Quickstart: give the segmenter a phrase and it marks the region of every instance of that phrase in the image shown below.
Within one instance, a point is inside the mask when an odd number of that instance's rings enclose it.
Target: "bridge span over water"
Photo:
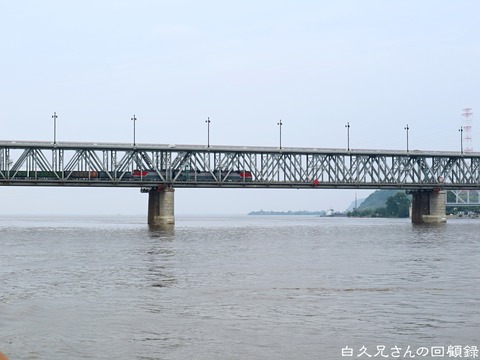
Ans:
[[[480,178],[480,153],[441,152],[437,151],[349,150],[341,149],[256,147],[248,146],[214,146],[167,144],[136,144],[63,142],[59,143],[33,141],[0,141],[0,185],[9,186],[84,186],[107,187],[137,187],[149,193],[149,223],[173,222],[173,196],[175,188],[266,188],[325,189],[405,189],[413,194],[412,222],[445,221],[445,190],[478,189]]]

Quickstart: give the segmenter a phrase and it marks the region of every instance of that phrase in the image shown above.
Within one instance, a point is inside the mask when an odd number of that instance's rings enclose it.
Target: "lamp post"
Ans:
[[[282,124],[283,126],[281,118],[277,124],[279,127],[279,148],[282,149]]]
[[[461,150],[461,154],[463,154],[463,127],[459,127],[461,128],[458,130],[460,132],[460,136]]]
[[[205,121],[207,124],[207,146],[209,149],[210,145],[210,122],[211,122],[208,116],[206,121],[205,119]]]
[[[52,117],[54,121],[54,125],[53,140],[54,145],[56,145],[56,120],[58,117],[55,111],[53,115],[52,116]]]
[[[406,148],[407,150],[405,151],[409,152],[409,128],[408,123],[404,129],[406,130],[406,132],[407,148]]]
[[[347,124],[345,126],[347,129],[347,151],[350,151],[350,125],[348,121]]]
[[[136,129],[135,124],[137,120],[136,115],[135,117],[135,113],[131,119],[133,122],[133,146],[136,146]]]

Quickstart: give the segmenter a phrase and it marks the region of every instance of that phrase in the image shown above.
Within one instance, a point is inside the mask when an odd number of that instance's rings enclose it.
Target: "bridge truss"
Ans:
[[[293,188],[395,188],[415,190],[428,190],[440,188],[449,190],[470,189],[480,189],[480,153],[471,153],[370,150],[354,150],[295,148],[282,148],[217,146],[213,147],[181,145],[125,144],[89,143],[61,143],[0,141],[0,185],[21,186],[43,185],[48,186],[102,186],[137,187],[170,186],[174,187]],[[233,172],[248,172],[249,176],[232,181]],[[149,176],[131,177],[134,170],[149,171]],[[200,179],[199,173],[210,175]]]
[[[453,206],[464,207],[473,206],[477,207],[480,206],[480,190],[452,190],[448,192],[446,206]]]

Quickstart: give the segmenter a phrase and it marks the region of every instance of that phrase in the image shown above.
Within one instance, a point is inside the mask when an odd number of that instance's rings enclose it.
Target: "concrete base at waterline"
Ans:
[[[175,221],[174,214],[174,188],[156,188],[149,191],[148,214],[148,224],[153,226],[157,226],[174,225]]]
[[[416,224],[439,223],[446,223],[446,191],[412,191],[412,206],[411,215],[412,223]]]

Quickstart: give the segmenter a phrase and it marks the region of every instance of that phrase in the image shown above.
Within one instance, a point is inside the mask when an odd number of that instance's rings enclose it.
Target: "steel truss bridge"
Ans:
[[[449,206],[465,207],[466,206],[473,206],[480,207],[480,190],[452,190],[448,192],[446,205]]]
[[[0,185],[19,186],[86,186],[109,187],[150,187],[165,186],[177,188],[306,188],[369,189],[394,188],[412,190],[430,190],[435,189],[458,190],[478,189],[480,178],[480,153],[437,152],[433,151],[344,150],[336,149],[252,147],[227,146],[167,145],[143,144],[83,143],[65,142],[54,144],[50,142],[0,141]],[[232,181],[231,174],[240,171],[247,172],[252,176]],[[134,170],[148,170],[151,176],[132,178]],[[198,173],[209,173],[208,177],[199,178]]]

